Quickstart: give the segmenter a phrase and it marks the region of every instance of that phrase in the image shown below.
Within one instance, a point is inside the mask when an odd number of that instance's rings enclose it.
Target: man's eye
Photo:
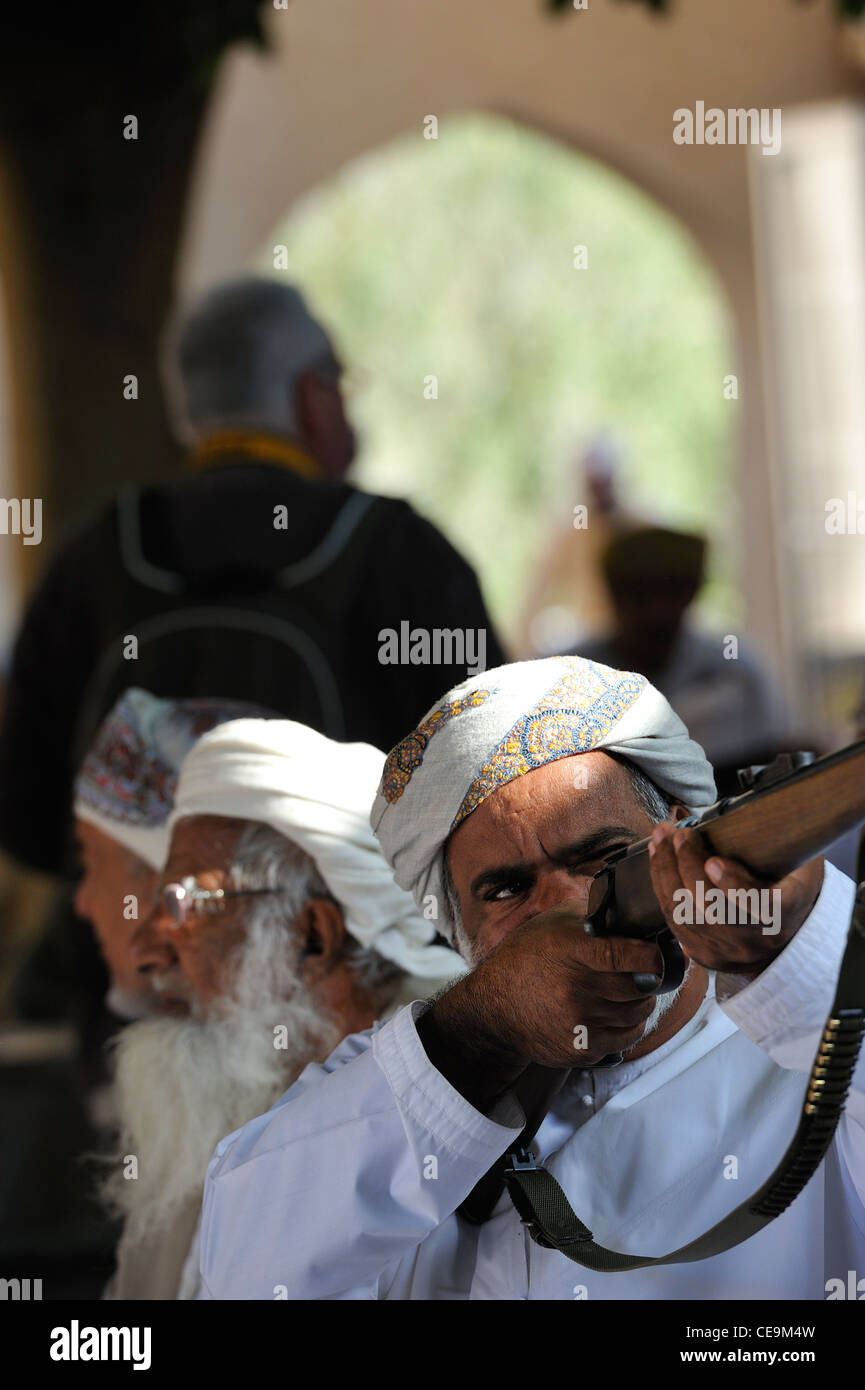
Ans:
[[[506,901],[512,898],[517,897],[528,891],[530,885],[528,879],[511,879],[489,890],[484,896],[485,901],[492,902]]]

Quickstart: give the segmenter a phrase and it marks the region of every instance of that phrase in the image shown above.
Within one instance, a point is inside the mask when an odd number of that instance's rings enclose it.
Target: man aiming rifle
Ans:
[[[854,898],[853,884],[830,866],[792,854],[790,871],[766,880],[728,854],[707,854],[701,832],[680,823],[714,801],[712,769],[664,698],[642,677],[569,656],[499,668],[454,689],[390,755],[371,817],[397,882],[428,907],[474,969],[430,1005],[418,1002],[381,1026],[346,1041],[322,1067],[310,1068],[271,1112],[223,1141],[210,1167],[202,1227],[203,1296],[270,1299],[279,1285],[289,1298],[478,1299],[664,1299],[821,1298],[848,1269],[865,1268],[865,1077],[860,1065],[837,1131],[817,1115],[826,1154],[796,1200],[771,1198],[771,1213],[742,1220],[736,1210],[769,1181],[811,1095],[839,1088],[832,1059],[807,1081],[833,1001]],[[659,919],[615,936],[595,904],[586,930],[592,884],[610,857],[651,837],[650,878]],[[675,921],[676,904],[701,883],[729,892],[759,887],[778,893],[778,920]],[[489,1170],[511,1151],[509,1192],[494,1192],[492,1215],[479,1200]],[[679,942],[685,968],[679,985],[661,992],[676,954],[656,934],[659,923]],[[565,1199],[550,1217],[538,1169]],[[538,1069],[567,1078],[556,1094],[537,1088]],[[820,1051],[855,1056],[853,1043],[825,1043]],[[724,1233],[706,1247],[702,1237],[714,1227]]]

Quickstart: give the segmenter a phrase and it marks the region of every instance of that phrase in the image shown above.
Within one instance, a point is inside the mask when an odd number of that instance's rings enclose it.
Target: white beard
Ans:
[[[125,1218],[124,1240],[150,1239],[172,1223],[181,1208],[201,1194],[207,1164],[218,1141],[270,1107],[310,1061],[324,1059],[340,1040],[343,1031],[312,999],[300,983],[289,932],[264,926],[254,912],[236,967],[234,989],[206,1019],[159,1017],[133,1023],[121,1032],[115,1044],[116,1070],[115,1091],[119,1133],[111,1173],[103,1186],[103,1197],[110,1209]],[[137,1159],[137,1178],[124,1177],[129,1155]]]
[[[681,984],[674,990],[657,996],[656,1002],[652,1012],[647,1020],[639,1041],[644,1039],[656,1030],[662,1018],[676,1003],[692,970],[693,962],[689,960]],[[636,1042],[632,1046],[637,1046]]]
[[[136,1021],[150,1016],[154,1013],[155,1001],[150,999],[145,995],[136,994],[112,982],[105,996],[105,1005],[116,1017],[125,1021]]]

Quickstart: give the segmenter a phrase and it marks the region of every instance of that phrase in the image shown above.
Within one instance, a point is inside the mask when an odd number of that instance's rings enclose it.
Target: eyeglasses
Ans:
[[[178,882],[168,883],[157,891],[157,904],[161,915],[168,917],[175,929],[184,924],[191,914],[198,916],[216,913],[223,909],[227,900],[240,897],[273,894],[280,890],[269,888],[238,890],[209,890],[198,887],[194,876],[187,876]]]

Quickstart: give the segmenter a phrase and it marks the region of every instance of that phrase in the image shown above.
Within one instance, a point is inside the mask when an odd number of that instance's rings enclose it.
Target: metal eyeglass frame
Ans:
[[[165,884],[157,892],[157,901],[160,907],[172,920],[173,928],[178,928],[186,922],[190,914],[203,915],[207,912],[217,912],[226,900],[246,896],[253,896],[279,893],[279,888],[263,888],[240,890],[223,889],[209,890],[198,887],[194,875],[189,875],[180,880]],[[173,900],[174,908],[170,905]]]

